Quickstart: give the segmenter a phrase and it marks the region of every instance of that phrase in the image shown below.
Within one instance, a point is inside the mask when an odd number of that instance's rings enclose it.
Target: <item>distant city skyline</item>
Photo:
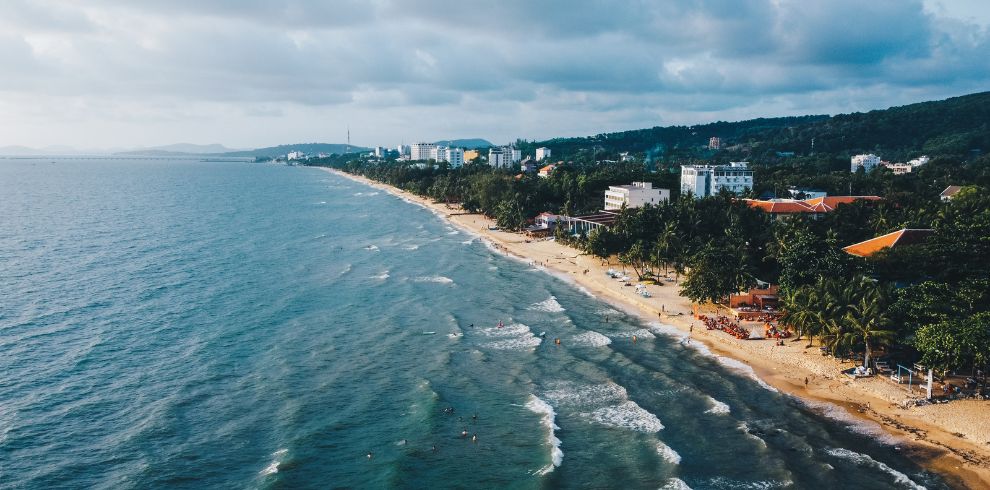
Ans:
[[[863,111],[990,90],[990,7],[978,0],[916,0],[801,2],[793,0],[630,2],[513,1],[472,2],[373,0],[303,1],[96,0],[82,4],[43,0],[10,0],[0,6],[0,146],[22,145],[36,148],[61,145],[82,149],[149,147],[176,143],[219,144],[235,149],[307,142],[346,143],[349,128],[353,145],[368,147],[459,138],[483,138],[500,145],[515,140],[587,135],[647,127],[779,116]]]

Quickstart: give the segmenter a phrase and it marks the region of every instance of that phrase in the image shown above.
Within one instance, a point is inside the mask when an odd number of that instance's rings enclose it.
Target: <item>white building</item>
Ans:
[[[711,137],[709,140],[708,148],[713,150],[717,150],[721,149],[722,145],[722,140],[718,137]]]
[[[292,151],[287,154],[286,159],[290,161],[293,160],[298,160],[305,159],[306,155],[302,152],[298,151]]]
[[[896,175],[901,175],[911,173],[914,167],[914,166],[908,163],[897,163],[883,162],[883,166],[889,169]]]
[[[488,164],[493,167],[498,168],[504,168],[510,166],[507,158],[502,147],[493,147],[489,149],[488,158]]]
[[[443,162],[448,161],[448,157],[449,149],[447,146],[438,145],[434,147],[430,157],[437,162]]]
[[[910,165],[915,166],[913,167],[921,166],[929,162],[930,160],[928,156],[921,156],[921,157],[914,159],[908,161],[907,163]]]
[[[551,155],[551,150],[546,147],[540,147],[535,150],[535,157],[536,161],[541,161],[550,157]]]
[[[873,154],[861,154],[851,157],[851,166],[850,171],[855,172],[862,167],[867,172],[871,171],[871,170],[882,163],[880,157]]]
[[[464,162],[464,150],[461,148],[449,148],[446,155],[447,159],[446,161],[448,162],[451,168],[458,168],[463,166]]]
[[[628,208],[636,208],[641,207],[646,204],[656,205],[663,201],[669,200],[670,196],[670,189],[653,189],[651,182],[634,182],[630,185],[616,186],[610,186],[605,193],[605,205],[604,210],[611,211],[620,210],[624,205]]]
[[[823,197],[827,197],[827,192],[823,190],[817,189],[803,188],[789,187],[788,192],[791,196],[792,199],[813,199]]]
[[[419,160],[425,160],[436,159],[437,153],[437,145],[433,143],[416,143],[411,146],[410,155],[410,160],[416,161]]]
[[[396,151],[398,152],[399,157],[409,157],[411,153],[411,145],[406,145],[401,144],[396,147]]]
[[[685,195],[691,193],[698,199],[717,194],[723,189],[736,194],[748,191],[753,188],[753,171],[749,169],[747,162],[732,162],[728,165],[681,165],[681,193]]]

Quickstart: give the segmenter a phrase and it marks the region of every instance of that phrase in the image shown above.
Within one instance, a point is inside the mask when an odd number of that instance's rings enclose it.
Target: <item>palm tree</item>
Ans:
[[[794,328],[798,334],[797,341],[802,336],[807,335],[810,348],[814,336],[821,331],[821,322],[818,316],[819,308],[819,298],[815,289],[807,285],[784,295],[784,309],[781,322]]]
[[[850,346],[862,344],[865,349],[863,366],[868,368],[873,346],[877,343],[886,343],[892,341],[896,334],[893,330],[885,329],[891,321],[884,310],[886,301],[884,290],[877,286],[873,285],[868,289],[864,291],[857,304],[850,306],[844,317],[848,329],[843,333],[842,342]]]

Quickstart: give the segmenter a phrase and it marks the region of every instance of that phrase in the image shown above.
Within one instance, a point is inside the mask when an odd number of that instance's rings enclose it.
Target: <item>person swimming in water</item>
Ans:
[[[462,438],[467,436],[468,434],[467,430],[465,428],[463,431],[462,429],[461,436]]]
[[[477,435],[475,434],[473,435],[472,436],[472,442],[477,442]]]

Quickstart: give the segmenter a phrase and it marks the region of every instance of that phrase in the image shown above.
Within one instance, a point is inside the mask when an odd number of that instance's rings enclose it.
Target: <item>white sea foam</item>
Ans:
[[[575,284],[574,287],[576,287],[579,291],[592,298],[596,298],[595,294],[591,292],[591,291],[580,285]]]
[[[443,276],[421,276],[414,278],[414,282],[425,282],[447,284],[451,284],[455,281],[447,277]]]
[[[649,330],[645,329],[638,329],[631,331],[617,332],[612,334],[612,338],[630,338],[636,336],[638,340],[653,339],[657,338]]]
[[[447,235],[457,235],[461,233],[457,230],[450,230],[452,231],[448,231]]]
[[[602,347],[611,344],[612,340],[608,337],[595,331],[589,331],[575,336],[568,342],[577,345],[597,347]]]
[[[582,385],[571,382],[562,382],[553,384],[542,396],[555,405],[595,405],[610,404],[628,399],[625,388],[611,381],[606,383],[593,385]]]
[[[535,336],[527,325],[520,323],[506,325],[502,328],[494,327],[483,328],[480,332],[486,336],[498,339],[485,345],[487,347],[496,350],[530,350],[540,345],[543,339]]]
[[[860,419],[854,416],[842,407],[831,403],[812,400],[807,400],[796,397],[792,397],[796,400],[817,413],[826,417],[840,422],[846,425],[851,431],[869,436],[874,440],[890,445],[895,445],[901,442],[898,438],[885,431],[880,425],[874,422]]]
[[[668,479],[664,486],[659,489],[661,490],[693,490],[685,482],[680,479],[675,477]]]
[[[323,204],[327,204],[327,202],[325,201],[321,201],[316,204],[318,204],[322,205]]]
[[[627,400],[617,405],[607,406],[596,410],[586,415],[591,419],[603,425],[648,433],[655,433],[665,428],[657,417],[631,400]]]
[[[793,482],[789,480],[773,481],[775,480],[745,481],[735,480],[725,477],[719,476],[709,480],[710,488],[749,490],[768,490],[782,488],[792,488]]]
[[[868,455],[859,453],[842,448],[832,448],[825,450],[829,455],[845,459],[853,462],[860,466],[864,466],[878,469],[892,476],[898,484],[908,488],[924,490],[925,487],[914,482],[905,474],[900,472],[881,462],[874,459]]]
[[[406,245],[402,247],[402,248],[409,251],[417,250],[419,247],[419,245]]]
[[[658,441],[656,447],[657,453],[667,462],[673,465],[678,465],[681,461],[681,456],[673,449],[662,441]]]
[[[383,280],[387,280],[390,276],[389,271],[387,270],[377,275],[371,276],[370,278],[374,279]]]
[[[356,192],[358,193],[354,193],[353,196],[360,196],[364,195],[364,192]]]
[[[751,432],[749,425],[745,422],[740,422],[737,428],[742,432],[749,438],[759,443],[762,447],[766,448],[767,446],[766,441],[762,438]]]
[[[729,406],[725,403],[715,399],[711,396],[707,396],[711,408],[705,411],[705,413],[720,414],[728,414],[731,410]]]
[[[470,245],[477,239],[475,238],[471,238],[462,242],[461,243],[465,245]]]
[[[560,429],[555,423],[555,411],[549,404],[534,395],[530,395],[529,399],[525,405],[526,408],[535,413],[542,415],[541,421],[548,433],[547,438],[547,442],[551,449],[551,463],[534,472],[539,475],[545,475],[553,471],[555,467],[560,467],[563,457],[563,453],[560,448],[561,440],[555,436],[555,431]]]
[[[557,300],[555,296],[551,295],[549,299],[534,304],[529,307],[530,310],[534,310],[548,312],[562,312],[566,310]]]
[[[378,246],[376,245],[369,245],[363,248],[366,250],[371,251],[378,251],[380,250]]]
[[[288,450],[283,448],[278,450],[271,454],[273,458],[272,462],[260,472],[261,476],[273,474],[278,472],[282,459],[282,457],[286,454]]]
[[[778,392],[778,390],[768,384],[759,377],[751,366],[735,359],[723,356],[714,356],[720,363],[729,368],[745,374],[758,383],[760,386],[769,391]]]
[[[675,326],[667,324],[653,322],[649,324],[649,328],[654,334],[668,336],[678,340],[682,340],[688,337],[689,333],[682,330]]]

